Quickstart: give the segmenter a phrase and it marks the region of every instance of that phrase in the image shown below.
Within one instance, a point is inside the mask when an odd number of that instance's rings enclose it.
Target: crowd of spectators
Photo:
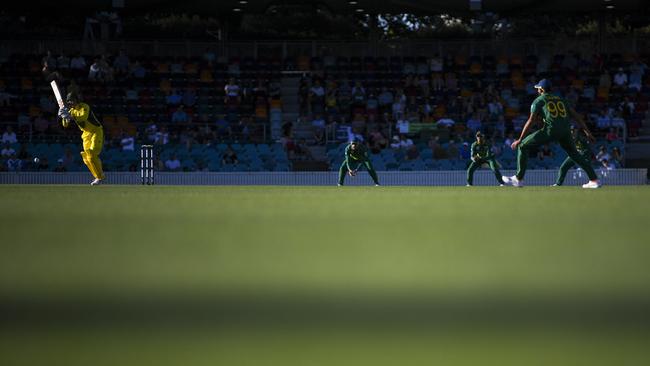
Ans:
[[[385,149],[403,150],[409,160],[418,159],[419,151],[414,145],[424,143],[432,149],[434,157],[463,158],[476,131],[482,131],[501,150],[518,134],[527,118],[530,103],[535,96],[534,83],[542,77],[552,80],[555,92],[562,94],[585,118],[592,130],[609,142],[635,136],[643,119],[648,117],[650,98],[650,74],[645,55],[583,55],[576,53],[546,56],[465,56],[461,54],[429,57],[301,57],[289,60],[220,57],[210,48],[201,57],[187,58],[131,57],[124,52],[94,56],[78,54],[12,55],[0,64],[0,119],[10,124],[5,133],[31,141],[78,141],[78,132],[61,128],[56,122],[57,106],[46,83],[55,79],[69,91],[78,91],[105,123],[107,146],[133,152],[136,142],[159,144],[203,145],[221,142],[261,142],[270,137],[270,122],[282,107],[281,72],[287,69],[304,71],[298,92],[300,115],[299,121],[285,121],[280,136],[293,159],[311,159],[309,144],[323,144],[333,139],[347,140],[352,137],[364,140],[375,154]],[[314,133],[307,138],[292,139],[294,123],[310,124]],[[536,154],[540,160],[552,156],[550,149],[541,149]],[[618,159],[605,159],[609,164],[620,165]],[[19,159],[20,149],[13,154]]]

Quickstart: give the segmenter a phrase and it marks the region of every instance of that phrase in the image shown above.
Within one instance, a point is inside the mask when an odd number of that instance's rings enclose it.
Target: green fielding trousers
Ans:
[[[498,168],[497,161],[493,158],[489,159],[478,159],[477,161],[473,161],[469,166],[467,172],[467,184],[473,185],[473,178],[475,170],[481,167],[484,163],[488,163],[490,168],[493,172],[497,180],[500,184],[504,184],[501,173]]]
[[[584,159],[577,150],[569,132],[557,134],[552,134],[544,129],[535,132],[524,138],[518,147],[517,157],[518,163],[518,169],[516,175],[517,179],[524,180],[528,159],[531,149],[544,144],[552,142],[557,142],[568,155],[571,160],[572,160],[586,172],[590,180],[596,180],[597,176],[589,161]]]
[[[556,184],[561,187],[569,170],[576,166],[576,163],[569,157],[567,157],[562,164],[559,169],[558,178],[557,176]],[[589,152],[579,153],[585,161],[589,162],[591,159],[591,153]]]
[[[362,161],[354,160],[350,160],[350,166],[353,166],[354,163],[358,164],[355,170],[359,169],[361,165],[365,165],[366,169],[367,169],[369,174],[373,180],[375,184],[379,184],[378,177],[376,172],[370,160]],[[344,184],[345,177],[348,171],[348,161],[344,160],[340,167],[339,174],[339,179],[338,183],[342,185]]]

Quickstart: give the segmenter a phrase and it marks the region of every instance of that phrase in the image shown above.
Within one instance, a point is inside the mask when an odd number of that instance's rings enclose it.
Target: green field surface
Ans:
[[[650,365],[650,291],[649,186],[607,187],[593,191],[570,187],[323,187],[22,186],[0,185],[0,325],[0,365],[391,365],[404,364],[481,365]]]

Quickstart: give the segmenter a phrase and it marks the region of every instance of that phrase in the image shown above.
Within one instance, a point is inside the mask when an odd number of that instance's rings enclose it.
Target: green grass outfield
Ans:
[[[650,296],[649,186],[607,187],[598,190],[540,187],[326,187],[18,186],[0,185],[0,299],[8,326],[0,329],[0,364],[213,365],[316,365],[411,364],[494,365],[550,364],[583,365],[650,364],[650,322],[646,317]]]

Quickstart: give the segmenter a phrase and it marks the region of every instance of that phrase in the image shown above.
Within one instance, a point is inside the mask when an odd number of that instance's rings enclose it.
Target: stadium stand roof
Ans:
[[[81,10],[99,9],[108,10],[111,4],[123,4],[125,12],[148,12],[153,13],[171,11],[175,12],[218,13],[230,12],[253,13],[262,13],[283,7],[312,5],[318,8],[335,13],[391,13],[438,14],[443,13],[468,14],[476,10],[513,14],[540,12],[577,13],[592,13],[600,11],[608,11],[629,13],[640,12],[648,14],[647,0],[544,0],[423,0],[385,0],[381,1],[365,0],[225,0],[207,2],[203,0],[185,0],[181,2],[166,0],[114,0],[110,2],[103,0],[92,0],[81,2],[73,0],[60,0],[55,2],[25,1],[5,4],[8,8],[38,10],[61,9],[65,8]],[[472,8],[471,4],[480,8]]]

